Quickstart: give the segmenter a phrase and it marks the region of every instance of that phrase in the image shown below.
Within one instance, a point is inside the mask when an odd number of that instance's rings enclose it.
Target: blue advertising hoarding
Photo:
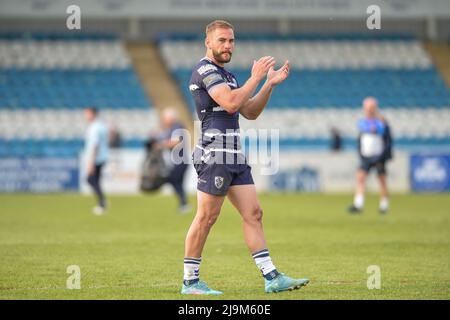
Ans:
[[[416,154],[411,156],[410,161],[410,172],[411,190],[418,192],[435,192],[450,191],[450,154]]]
[[[297,169],[286,170],[277,173],[276,175],[270,176],[269,183],[269,189],[275,191],[290,191],[313,192],[317,192],[321,191],[320,180],[320,175],[318,170],[314,168],[304,166]]]
[[[79,163],[78,158],[46,157],[31,158],[25,157],[9,157],[7,158],[0,158],[0,192],[50,192],[75,191],[79,191]]]

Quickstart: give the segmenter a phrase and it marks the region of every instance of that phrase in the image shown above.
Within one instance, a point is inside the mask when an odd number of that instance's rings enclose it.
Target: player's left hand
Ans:
[[[274,70],[273,66],[270,68],[268,73],[267,76],[267,81],[273,86],[275,86],[281,83],[288,77],[289,73],[289,61],[286,61],[284,65],[280,68],[278,70]]]

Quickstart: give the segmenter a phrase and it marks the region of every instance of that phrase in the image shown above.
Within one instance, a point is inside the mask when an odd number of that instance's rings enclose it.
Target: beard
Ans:
[[[213,55],[216,61],[220,63],[227,63],[231,61],[232,53],[232,52],[227,51],[223,52],[219,52],[212,50]],[[228,52],[229,57],[226,57],[226,55]]]

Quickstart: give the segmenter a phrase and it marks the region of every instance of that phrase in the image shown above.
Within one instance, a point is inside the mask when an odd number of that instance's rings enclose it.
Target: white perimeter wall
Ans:
[[[319,192],[350,192],[354,191],[355,175],[359,162],[356,152],[345,152],[337,153],[314,151],[297,151],[293,152],[281,152],[276,165],[278,159],[271,157],[270,165],[266,166],[257,163],[252,165],[252,172],[258,192],[269,191],[271,176],[265,173],[274,171],[279,173],[297,171],[303,168],[312,169],[318,173]],[[111,151],[110,161],[104,169],[102,183],[106,192],[112,194],[138,194],[141,168],[144,157],[144,152],[140,150],[128,150]],[[387,164],[390,190],[394,192],[409,192],[409,153],[399,151],[395,153],[395,159]],[[186,174],[185,183],[186,190],[190,193],[195,193],[197,177],[191,164]],[[81,155],[80,174],[80,188],[82,193],[89,193],[90,189],[86,182],[86,171]],[[372,172],[368,181],[368,191],[378,191],[378,185],[375,172]],[[171,193],[171,186],[166,186],[160,190],[164,193]]]

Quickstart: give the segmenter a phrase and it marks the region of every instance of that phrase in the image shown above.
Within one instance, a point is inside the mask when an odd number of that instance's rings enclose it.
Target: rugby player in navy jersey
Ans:
[[[262,225],[262,210],[259,204],[250,168],[241,149],[239,133],[239,115],[251,120],[256,119],[264,109],[274,88],[285,80],[289,73],[289,65],[288,61],[278,70],[273,69],[276,63],[273,57],[265,56],[253,62],[250,78],[241,87],[233,74],[224,69],[225,64],[231,61],[235,44],[233,26],[225,21],[215,20],[206,27],[206,56],[194,67],[189,87],[196,105],[196,110],[201,123],[202,135],[193,153],[194,166],[198,175],[197,194],[198,209],[187,234],[185,243],[184,278],[181,294],[221,294],[222,292],[209,288],[199,277],[199,271],[202,253],[207,237],[219,214],[226,196],[241,215],[245,241],[254,259],[264,278],[266,292],[276,292],[297,289],[307,284],[309,279],[293,279],[279,272],[274,265],[268,251]],[[264,84],[255,95],[257,87],[265,79]]]
[[[372,168],[376,169],[380,185],[380,194],[379,213],[386,213],[389,207],[388,190],[386,174],[386,162],[392,158],[392,138],[390,133],[390,129],[385,119],[378,114],[378,103],[376,99],[372,97],[367,97],[363,102],[363,109],[365,114],[365,118],[358,120],[358,129],[359,133],[358,142],[358,151],[360,159],[360,165],[356,177],[356,190],[353,203],[348,209],[349,213],[359,213],[363,210],[366,179],[368,174]]]

